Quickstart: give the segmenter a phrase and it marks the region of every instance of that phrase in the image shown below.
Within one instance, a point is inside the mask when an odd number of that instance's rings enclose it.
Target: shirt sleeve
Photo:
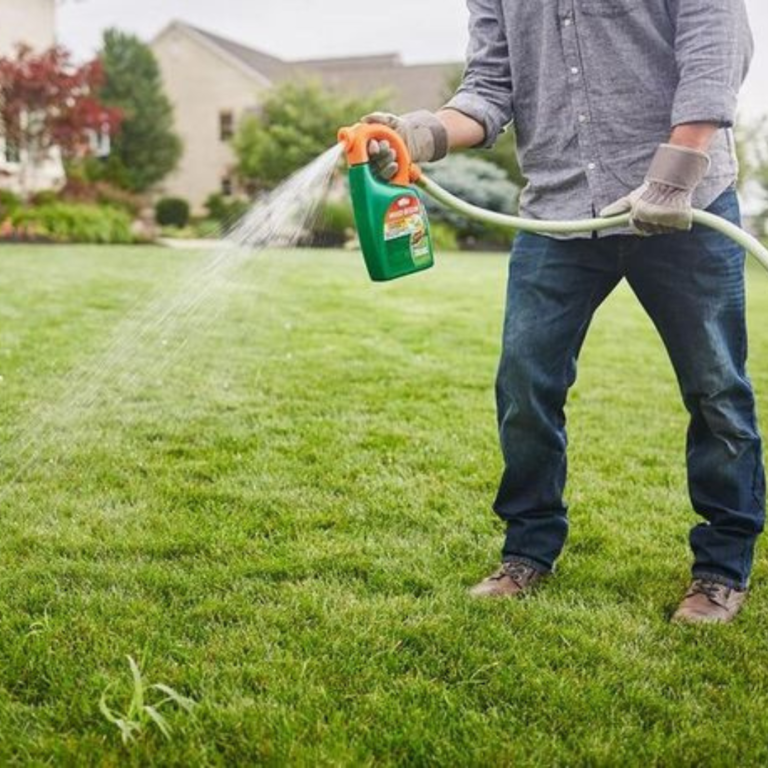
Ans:
[[[753,52],[753,43],[744,0],[673,0],[670,4],[675,24],[675,48],[679,79],[672,110],[672,126],[694,122],[713,122],[729,128],[734,124],[739,89],[748,71]]]
[[[509,50],[503,20],[503,14],[499,0],[467,0],[470,16],[469,27],[470,39],[467,55],[467,63],[462,83],[454,97],[446,104],[446,108],[456,110],[472,118],[485,127],[485,139],[482,146],[491,147],[513,118],[511,70]]]

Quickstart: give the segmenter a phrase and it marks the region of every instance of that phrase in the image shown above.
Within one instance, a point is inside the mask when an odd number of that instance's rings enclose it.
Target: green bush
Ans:
[[[48,238],[56,242],[71,243],[125,244],[135,242],[131,229],[131,218],[123,211],[105,206],[100,207],[80,204],[54,203],[31,208],[19,208],[11,214],[11,223],[15,228],[36,236]]]
[[[157,203],[155,209],[156,221],[162,227],[177,227],[181,229],[185,228],[189,222],[190,216],[190,207],[188,202],[181,198],[162,198]]]
[[[354,230],[355,226],[354,213],[351,204],[347,199],[342,201],[327,201],[320,209],[317,219],[317,227],[322,230],[340,235],[345,235],[350,230]]]
[[[435,250],[442,251],[455,251],[459,250],[459,244],[457,232],[451,224],[437,221],[430,223],[430,229],[433,243]]]
[[[0,190],[0,223],[22,205],[20,198],[13,193],[7,190]]]
[[[85,173],[81,165],[69,164],[67,168],[68,178],[65,186],[57,198],[63,202],[95,205],[101,204],[123,209],[133,217],[137,217],[146,204],[145,197],[119,188],[108,182],[91,180]],[[43,201],[36,200],[36,204],[43,204]]]
[[[228,206],[229,204],[225,197],[220,193],[212,193],[206,200],[204,206],[206,209],[210,218],[215,220],[222,221],[227,218]]]
[[[436,182],[461,199],[487,210],[508,214],[514,213],[520,189],[509,180],[505,172],[492,163],[465,155],[456,155],[426,169],[426,173]],[[499,228],[490,227],[467,218],[427,198],[426,205],[433,223],[444,222],[453,226],[462,245],[471,248],[507,248],[511,242],[512,234]]]
[[[318,247],[338,247],[344,245],[350,238],[355,229],[354,215],[351,204],[347,199],[340,201],[326,201],[320,208],[312,225],[311,232],[307,245]]]
[[[209,196],[205,202],[205,206],[208,212],[208,218],[224,225],[230,225],[235,223],[239,220],[247,213],[251,206],[251,202],[239,198],[227,199],[220,193],[214,193]]]
[[[291,78],[267,91],[257,113],[247,117],[240,122],[233,145],[238,163],[237,170],[240,177],[258,190],[275,188],[292,174],[328,150],[340,126],[351,125],[362,115],[385,108],[390,100],[386,92],[368,93],[364,96],[329,88],[319,81]]]
[[[138,216],[145,204],[145,199],[141,196],[136,194],[119,188],[107,182],[101,182],[96,184],[96,191],[97,201],[99,204],[106,205],[124,210],[133,217]]]
[[[194,230],[197,238],[204,239],[214,239],[222,236],[222,223],[214,219],[202,219],[193,222],[192,227]]]
[[[60,202],[60,198],[57,192],[50,190],[44,190],[34,194],[31,199],[31,205],[36,206],[34,207],[52,205]]]

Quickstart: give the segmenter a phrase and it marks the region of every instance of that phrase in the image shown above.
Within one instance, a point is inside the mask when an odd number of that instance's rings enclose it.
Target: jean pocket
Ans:
[[[641,0],[578,0],[580,9],[584,15],[607,17],[618,17],[626,15],[630,13],[639,7]]]

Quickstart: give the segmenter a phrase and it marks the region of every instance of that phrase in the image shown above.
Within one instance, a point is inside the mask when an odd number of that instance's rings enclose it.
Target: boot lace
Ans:
[[[725,599],[729,590],[726,585],[711,580],[703,579],[697,579],[692,584],[689,592],[689,596],[700,594],[706,596],[709,601],[719,606],[724,607]]]
[[[519,586],[522,587],[526,586],[531,576],[536,571],[533,567],[521,561],[512,560],[504,563],[497,573],[490,577],[494,580],[500,580],[506,576]]]

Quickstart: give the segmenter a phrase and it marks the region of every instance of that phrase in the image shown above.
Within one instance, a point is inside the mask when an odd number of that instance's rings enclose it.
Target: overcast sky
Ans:
[[[467,14],[465,0],[387,0],[383,2],[353,2],[349,0],[63,0],[59,12],[59,40],[82,57],[96,50],[102,29],[113,25],[134,32],[148,40],[173,19],[180,19],[243,42],[283,58],[315,58],[397,51],[409,62],[462,60],[466,41]],[[743,111],[752,115],[768,115],[768,0],[747,0],[757,43],[756,59],[742,98]]]

